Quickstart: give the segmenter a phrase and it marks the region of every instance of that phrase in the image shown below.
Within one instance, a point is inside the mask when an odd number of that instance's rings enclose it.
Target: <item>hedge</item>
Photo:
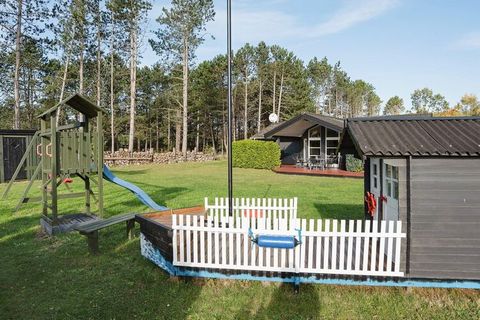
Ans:
[[[272,169],[280,165],[280,157],[281,153],[279,145],[277,143],[270,141],[247,140],[233,141],[232,148],[233,152],[232,155],[234,167],[244,168],[265,169]]]
[[[364,167],[363,166],[363,161],[360,159],[353,157],[355,156],[351,154],[347,154],[346,157],[346,170],[348,171],[355,172],[359,172],[363,171]]]

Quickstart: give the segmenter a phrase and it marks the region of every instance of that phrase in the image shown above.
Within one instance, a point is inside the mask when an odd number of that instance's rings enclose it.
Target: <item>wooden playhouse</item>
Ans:
[[[405,276],[413,278],[464,280],[480,280],[480,117],[463,117],[441,118],[421,116],[395,116],[393,117],[360,118],[348,119],[341,143],[340,152],[344,154],[353,154],[364,160],[365,176],[365,193],[370,192],[376,200],[377,205],[374,212],[365,214],[368,221],[401,221],[407,234],[405,246],[402,248]]]

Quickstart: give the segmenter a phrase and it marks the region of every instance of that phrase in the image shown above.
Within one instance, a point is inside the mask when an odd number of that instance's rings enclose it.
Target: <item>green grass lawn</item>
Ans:
[[[39,231],[39,204],[27,205],[15,215],[12,211],[26,183],[16,183],[8,201],[2,202],[0,208],[0,319],[229,319],[309,319],[318,318],[341,319],[412,319],[480,319],[480,292],[470,290],[416,289],[320,285],[302,285],[299,295],[294,294],[291,286],[271,283],[188,279],[184,280],[171,279],[160,269],[140,255],[138,238],[130,241],[126,240],[124,224],[100,231],[100,256],[89,256],[85,238],[75,233],[46,238]],[[299,216],[313,218],[362,218],[363,180],[281,175],[261,170],[235,169],[235,196],[262,197],[299,197]],[[226,196],[226,162],[121,167],[114,170],[118,176],[139,185],[157,201],[173,208],[202,204],[204,197]],[[143,212],[148,211],[132,194],[114,185],[105,183],[105,216],[128,212]],[[59,205],[62,212],[78,212],[82,207],[82,201],[65,200]],[[73,183],[73,189],[81,189],[80,180]],[[32,188],[33,192],[39,195],[38,188]],[[1,192],[6,185],[0,185]]]

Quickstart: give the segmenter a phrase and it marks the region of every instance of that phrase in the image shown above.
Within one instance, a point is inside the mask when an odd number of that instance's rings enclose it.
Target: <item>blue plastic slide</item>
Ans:
[[[114,175],[104,163],[103,168],[103,177],[108,181],[127,189],[133,193],[134,193],[137,198],[144,204],[149,207],[155,210],[163,211],[169,208],[159,205],[145,193],[142,189],[137,186],[133,184],[123,180]]]

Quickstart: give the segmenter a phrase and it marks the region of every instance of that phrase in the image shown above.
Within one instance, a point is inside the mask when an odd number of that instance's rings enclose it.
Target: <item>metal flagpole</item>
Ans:
[[[232,68],[232,59],[231,55],[232,51],[231,44],[231,0],[227,0],[227,60],[228,68],[227,66],[228,89],[228,152],[228,199],[229,215],[233,217],[233,187],[232,152]]]

